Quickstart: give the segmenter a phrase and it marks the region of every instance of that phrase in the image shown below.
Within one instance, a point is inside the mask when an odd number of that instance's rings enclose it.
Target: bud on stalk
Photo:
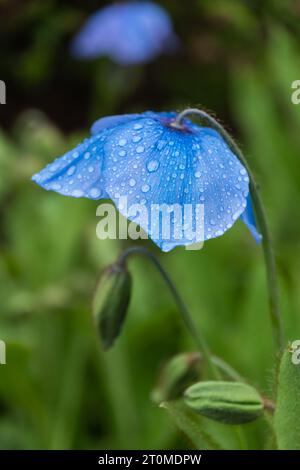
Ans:
[[[96,288],[93,300],[92,309],[93,314],[99,334],[102,346],[105,349],[110,348],[119,334],[125,319],[131,296],[131,287],[132,283],[131,276],[126,267],[126,266],[116,263],[107,267],[103,272]]]
[[[196,412],[211,419],[228,424],[241,424],[253,421],[263,414],[263,400],[257,391],[251,386],[244,383],[219,381],[208,381],[195,383],[185,391],[184,398],[186,405]]]
[[[159,376],[157,385],[152,394],[152,398],[154,402],[159,403],[180,398],[183,394],[187,387],[198,380],[200,376],[200,369],[201,355],[197,352],[190,352],[176,355],[170,360],[166,364],[163,368]]]

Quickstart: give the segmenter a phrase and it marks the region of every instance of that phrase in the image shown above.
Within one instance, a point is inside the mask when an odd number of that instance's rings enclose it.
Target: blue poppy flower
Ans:
[[[132,2],[117,3],[103,8],[92,15],[75,38],[72,45],[72,50],[75,56],[82,58],[93,58],[101,56],[108,56],[117,63],[126,65],[144,63],[151,60],[163,52],[173,49],[177,43],[177,39],[173,31],[172,24],[168,14],[162,7],[149,1],[130,1]]]
[[[137,222],[157,245],[165,252],[179,245],[188,245],[220,236],[230,228],[240,216],[248,227],[256,241],[260,241],[261,237],[256,228],[249,190],[249,178],[246,170],[218,132],[212,128],[198,126],[188,119],[184,119],[179,126],[176,118],[178,114],[174,112],[147,113],[105,117],[95,122],[91,129],[91,135],[74,149],[57,159],[33,177],[34,181],[47,190],[53,190],[63,195],[93,199],[111,199],[122,214],[130,220]],[[169,225],[169,236],[164,231],[164,226],[154,226],[148,222],[154,206],[159,208],[166,206],[170,214]],[[188,219],[184,211],[176,213],[173,208],[191,208]],[[199,207],[204,207],[203,218],[199,212],[195,211]],[[131,208],[138,206],[138,217]],[[123,202],[125,198],[127,203],[125,208]]]

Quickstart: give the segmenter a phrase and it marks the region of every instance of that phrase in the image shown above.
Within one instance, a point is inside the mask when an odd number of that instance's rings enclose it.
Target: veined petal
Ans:
[[[185,245],[204,241],[221,235],[230,228],[245,209],[249,183],[247,172],[225,142],[215,130],[198,127],[196,133],[193,125],[187,132],[170,127],[164,120],[170,115],[149,113],[147,116],[135,122],[128,122],[115,129],[104,145],[104,150],[107,157],[105,167],[105,189],[119,209],[121,213],[131,220],[137,221],[159,247],[167,251],[178,245]],[[164,213],[166,225],[161,223],[161,216],[153,221],[153,213],[158,210]]]
[[[95,121],[90,130],[91,134],[94,135],[99,133],[106,129],[114,127],[120,125],[124,123],[129,122],[142,116],[141,114],[126,114],[124,115],[117,115],[109,116],[101,118],[96,121]]]
[[[244,212],[243,212],[241,216],[241,220],[245,223],[252,235],[257,244],[260,244],[262,240],[262,236],[258,231],[256,225],[254,213],[253,209],[252,204],[250,193],[249,194],[247,198],[247,205]]]
[[[32,180],[47,190],[52,190],[66,196],[79,197],[85,197],[91,199],[99,199],[107,197],[104,189],[103,178],[103,143],[106,137],[105,132],[103,134],[91,137],[80,144],[74,149],[68,152],[48,165],[38,173],[33,176]]]

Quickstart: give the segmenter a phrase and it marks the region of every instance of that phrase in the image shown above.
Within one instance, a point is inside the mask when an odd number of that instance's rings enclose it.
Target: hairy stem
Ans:
[[[234,140],[222,125],[213,117],[204,111],[196,109],[187,109],[180,113],[175,120],[175,127],[180,127],[183,119],[188,115],[193,114],[208,122],[210,126],[218,131],[225,140],[233,152],[241,162],[246,169],[248,173],[250,181],[250,192],[252,199],[258,225],[263,238],[262,242],[266,269],[269,301],[270,313],[275,346],[280,352],[284,346],[283,329],[279,301],[279,294],[275,259],[273,251],[271,235],[268,226],[265,212],[261,197],[253,174],[241,150]]]

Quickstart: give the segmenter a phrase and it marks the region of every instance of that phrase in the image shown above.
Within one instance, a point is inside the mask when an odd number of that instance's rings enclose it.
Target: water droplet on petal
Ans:
[[[158,141],[157,145],[157,149],[160,150],[161,150],[165,147],[166,143],[167,142],[163,140],[159,140],[161,141]]]
[[[75,172],[76,171],[76,167],[74,166],[72,166],[68,169],[67,174],[68,176],[72,176]]]
[[[132,187],[135,186],[136,182],[135,179],[131,178],[129,181],[129,185]]]
[[[52,163],[54,164],[50,165],[50,171],[54,173],[55,172],[59,169],[60,165],[59,163]]]
[[[139,153],[143,153],[145,149],[143,146],[139,146],[136,148],[136,152]]]
[[[154,172],[158,169],[159,165],[159,162],[156,160],[152,160],[148,162],[147,167],[148,171],[150,172]]]
[[[142,138],[143,137],[136,135],[138,136],[134,136],[132,139],[133,142],[135,143],[139,142]]]
[[[89,196],[96,199],[100,197],[101,193],[101,190],[97,188],[91,188],[91,190],[89,192]]]
[[[118,143],[119,147],[120,145],[121,147],[126,145],[127,144],[127,140],[123,138],[124,139],[120,139]]]
[[[198,172],[195,172],[194,176],[197,178],[200,178],[201,174],[200,171],[196,171]]]
[[[92,166],[91,166],[88,168],[88,172],[91,173],[95,172],[94,171],[94,167]]]
[[[149,191],[150,190],[150,186],[148,184],[144,184],[146,185],[143,185],[141,189],[143,193],[145,193]]]
[[[135,130],[139,130],[143,128],[143,125],[137,123],[136,124],[135,123],[133,127]]]
[[[80,189],[76,189],[74,190],[73,190],[71,194],[72,194],[73,197],[80,197],[84,196],[84,192]]]
[[[126,156],[126,151],[124,150],[122,150],[119,152],[119,156],[123,157]]]

